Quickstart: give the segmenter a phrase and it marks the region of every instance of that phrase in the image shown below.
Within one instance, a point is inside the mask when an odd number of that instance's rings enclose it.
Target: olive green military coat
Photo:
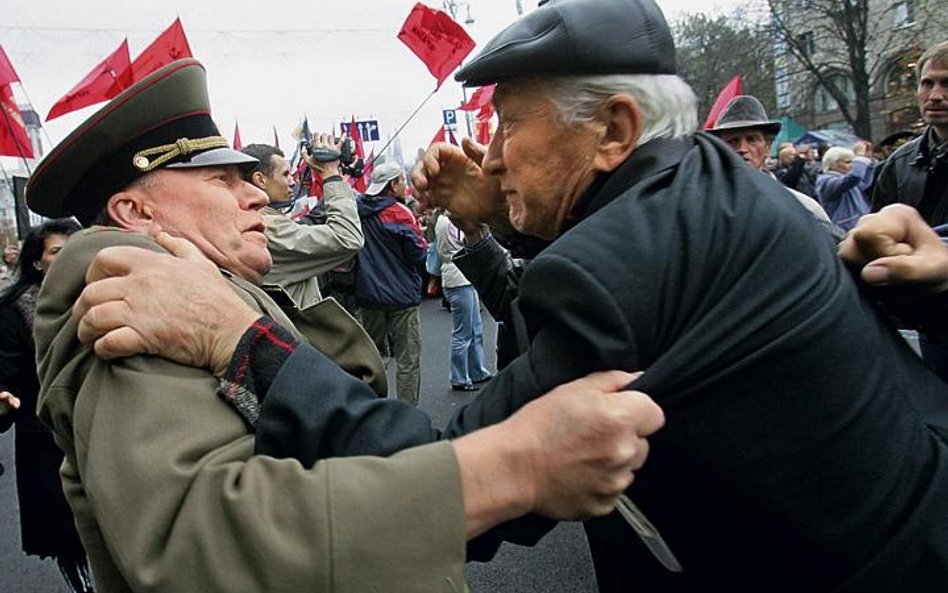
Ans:
[[[69,310],[83,288],[86,269],[97,251],[109,245],[134,245],[157,251],[161,248],[144,236],[114,230],[94,229],[73,236],[48,274],[38,302],[35,327],[41,384],[39,417],[52,428],[65,455],[61,477],[100,592],[278,592],[463,591],[464,519],[459,474],[452,448],[447,441],[411,449],[389,458],[354,458],[323,460],[307,471],[298,462],[253,455],[254,438],[236,412],[214,394],[219,382],[209,371],[187,367],[151,355],[104,362],[78,341]],[[234,290],[252,306],[292,329],[287,319],[264,293],[241,279],[231,278]]]

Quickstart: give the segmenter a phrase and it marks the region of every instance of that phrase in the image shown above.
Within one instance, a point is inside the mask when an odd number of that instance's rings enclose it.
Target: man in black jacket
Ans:
[[[919,108],[927,128],[918,138],[902,146],[887,159],[873,190],[872,210],[877,211],[888,204],[905,203],[917,209],[925,221],[933,227],[948,223],[948,40],[929,48],[918,60],[916,68],[918,79],[917,96]],[[922,328],[919,334],[919,342],[923,358],[944,380],[948,381],[948,333],[933,331],[929,328]]]
[[[718,139],[696,132],[695,95],[675,74],[674,44],[664,18],[651,0],[554,0],[525,16],[495,37],[457,76],[468,85],[498,84],[493,100],[501,121],[483,158],[441,145],[430,148],[413,176],[420,198],[470,219],[493,213],[504,201],[516,230],[553,240],[522,273],[517,304],[525,349],[447,428],[450,436],[497,422],[557,384],[601,368],[645,369],[635,385],[654,395],[666,411],[667,427],[654,439],[650,460],[627,493],[653,522],[684,570],[675,574],[661,566],[617,513],[585,524],[601,591],[835,591],[839,592],[944,591],[948,585],[948,437],[945,388],[876,313],[837,258],[831,243],[775,181],[752,171]],[[486,535],[472,551],[484,552],[503,538],[534,542],[550,524],[532,520],[515,522]],[[338,429],[329,420],[307,415],[309,442],[329,443]],[[297,455],[285,429],[283,447],[270,447],[271,454]],[[388,421],[390,439],[405,434]],[[271,391],[266,397],[288,401],[287,395]]]

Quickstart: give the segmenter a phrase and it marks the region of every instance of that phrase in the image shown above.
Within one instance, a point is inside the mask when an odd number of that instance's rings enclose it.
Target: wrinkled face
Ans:
[[[943,140],[948,138],[948,64],[929,60],[922,68],[917,91],[919,109],[926,123],[934,126]]]
[[[737,129],[733,130],[726,130],[719,132],[718,136],[748,163],[754,168],[762,170],[766,168],[766,160],[770,150],[770,143],[765,135],[761,130],[753,129]]]
[[[295,181],[291,173],[289,162],[285,158],[278,155],[270,155],[272,171],[270,176],[265,178],[265,184],[263,188],[269,198],[270,202],[280,202],[292,198],[295,185]]]
[[[242,179],[236,166],[228,166],[188,169],[163,169],[152,173],[153,177],[143,190],[146,194],[146,204],[151,207],[153,218],[160,228],[172,235],[188,239],[218,266],[257,284],[270,269],[272,262],[264,232],[265,226],[259,210],[268,203],[267,195],[261,190]]]
[[[483,162],[483,169],[488,174],[497,177],[508,204],[510,219],[516,230],[547,239],[554,239],[559,233],[566,215],[592,182],[596,173],[592,163],[598,138],[597,130],[590,124],[570,128],[558,120],[554,106],[536,82],[500,83],[492,98],[500,121]]]
[[[44,274],[48,271],[54,260],[62,248],[69,236],[60,234],[51,234],[44,239],[44,248],[40,261],[34,262],[34,266]]]

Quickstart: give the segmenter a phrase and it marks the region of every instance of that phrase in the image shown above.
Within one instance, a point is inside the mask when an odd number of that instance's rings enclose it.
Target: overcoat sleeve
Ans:
[[[85,270],[95,252],[110,244],[134,244],[155,250],[149,239],[103,230],[71,239],[57,260],[39,300],[36,325],[42,387],[40,416],[53,429],[66,457],[61,475],[99,585],[103,590],[196,591],[461,591],[463,587],[464,521],[459,476],[451,445],[442,443],[416,448],[387,459],[361,457],[320,461],[307,470],[296,460],[253,455],[254,440],[236,413],[214,394],[218,382],[210,373],[147,355],[109,362],[98,359],[75,339],[76,325],[69,317],[71,305],[84,283]]]

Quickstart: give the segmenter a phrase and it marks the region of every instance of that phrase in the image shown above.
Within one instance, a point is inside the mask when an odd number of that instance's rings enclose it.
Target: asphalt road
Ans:
[[[561,524],[534,548],[504,545],[491,563],[469,563],[467,573],[468,584],[474,593],[574,593],[595,590],[595,583],[582,529],[578,524]],[[0,590],[4,593],[66,593],[54,561],[25,556],[21,553],[13,458],[13,436],[11,431],[0,436],[0,460],[6,467],[6,473],[0,477]],[[438,427],[444,425],[457,408],[471,399],[472,395],[451,392],[449,382],[449,366],[451,314],[441,309],[437,301],[429,300],[422,303],[422,394],[420,406],[430,414]],[[485,311],[485,345],[493,370],[494,325]],[[394,377],[390,371],[390,383],[394,383]]]

